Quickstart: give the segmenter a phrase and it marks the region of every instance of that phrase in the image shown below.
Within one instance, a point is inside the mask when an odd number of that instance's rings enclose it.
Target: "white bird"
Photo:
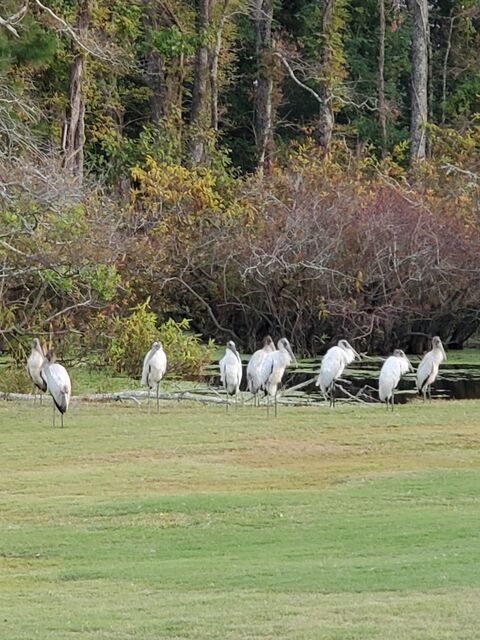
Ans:
[[[356,358],[361,359],[359,354],[345,339],[341,339],[336,346],[330,348],[325,355],[322,360],[320,371],[315,386],[319,386],[324,396],[328,397],[330,402],[330,406],[335,406],[335,381],[340,378],[346,366],[352,362]]]
[[[157,414],[159,412],[159,384],[165,374],[167,366],[167,358],[160,341],[154,341],[150,350],[145,355],[142,372],[141,385],[148,385],[148,403],[150,403],[150,392],[156,385]]]
[[[264,339],[262,348],[253,353],[248,363],[246,372],[247,378],[247,388],[255,396],[255,404],[257,404],[258,393],[262,388],[262,371],[263,365],[269,353],[275,352],[275,345],[269,334]]]
[[[416,384],[419,393],[423,393],[424,402],[428,393],[429,400],[431,401],[431,385],[435,380],[438,374],[440,364],[447,359],[441,340],[437,335],[432,340],[432,349],[424,355],[417,369]]]
[[[37,388],[44,393],[47,389],[46,382],[42,376],[41,371],[44,361],[45,355],[38,338],[34,338],[32,342],[32,347],[31,352],[27,360],[27,370],[35,386],[35,390],[34,401],[36,401],[36,390]],[[40,404],[42,400],[42,395],[40,395]]]
[[[291,346],[287,338],[281,338],[277,344],[277,350],[268,353],[263,363],[262,370],[262,386],[267,396],[267,415],[269,410],[270,397],[273,397],[275,406],[275,416],[277,416],[277,395],[278,387],[283,377],[285,370],[293,361],[296,362]]]
[[[409,371],[413,371],[413,367],[402,349],[395,349],[392,355],[385,360],[381,369],[379,377],[379,398],[382,402],[386,402],[387,411],[390,403],[393,412],[394,406],[394,393],[402,375]]]
[[[242,378],[243,369],[240,356],[233,341],[229,341],[226,346],[225,356],[219,362],[221,381],[226,391],[227,395],[235,395],[235,403],[237,403],[238,393]],[[226,399],[226,407],[228,411],[228,396]]]
[[[53,425],[55,428],[55,406],[61,414],[61,425],[63,429],[63,416],[68,410],[71,394],[71,383],[69,375],[66,369],[60,364],[56,362],[56,358],[53,350],[49,350],[45,356],[41,372],[41,374],[46,383],[48,391],[52,397],[53,401]]]

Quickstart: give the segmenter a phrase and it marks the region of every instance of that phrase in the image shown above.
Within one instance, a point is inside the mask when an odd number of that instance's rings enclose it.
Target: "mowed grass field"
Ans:
[[[212,639],[436,639],[472,639],[480,637],[480,401],[434,401],[430,406],[417,401],[396,408],[392,415],[379,405],[308,408],[280,407],[278,419],[267,419],[264,408],[243,407],[226,413],[222,407],[163,403],[161,415],[149,414],[145,406],[72,404],[63,430],[51,426],[51,402],[43,404],[0,402],[0,637],[7,640],[47,638],[103,640]]]

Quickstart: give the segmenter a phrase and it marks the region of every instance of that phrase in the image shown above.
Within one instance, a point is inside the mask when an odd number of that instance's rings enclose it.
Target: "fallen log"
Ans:
[[[120,392],[87,394],[72,396],[71,403],[82,402],[122,402],[126,400],[130,400],[140,405],[139,399],[148,399],[148,391],[124,391]],[[203,403],[210,403],[223,404],[234,402],[230,399],[222,398],[219,393],[215,389],[215,396],[204,395],[200,395],[193,391],[185,390],[186,391],[168,392],[160,392],[158,397],[162,400],[173,400],[171,401],[186,400],[195,401]],[[32,394],[5,392],[0,392],[0,400],[15,401],[34,401],[36,396]],[[151,398],[155,398],[156,394],[151,394]]]

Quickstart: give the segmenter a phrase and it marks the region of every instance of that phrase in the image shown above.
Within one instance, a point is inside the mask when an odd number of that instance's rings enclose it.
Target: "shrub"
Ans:
[[[133,308],[130,315],[123,317],[116,316],[102,321],[107,324],[105,332],[109,337],[105,350],[105,363],[119,373],[126,373],[137,378],[140,374],[144,357],[154,340],[160,340],[167,355],[168,363],[167,374],[171,376],[195,376],[200,374],[203,367],[211,360],[215,346],[213,340],[204,345],[199,334],[195,334],[190,331],[190,320],[185,318],[177,322],[171,318],[157,329],[157,314],[149,309],[150,298]]]
[[[33,393],[34,386],[30,379],[25,367],[16,366],[13,362],[10,365],[0,368],[1,373],[0,380],[0,392],[17,393]]]
[[[204,366],[212,360],[215,344],[213,340],[209,340],[207,344],[202,343],[199,334],[190,333],[190,320],[185,318],[178,322],[170,319],[159,327],[159,336],[162,343],[168,359],[168,371],[170,375],[180,376],[196,376],[200,374]]]

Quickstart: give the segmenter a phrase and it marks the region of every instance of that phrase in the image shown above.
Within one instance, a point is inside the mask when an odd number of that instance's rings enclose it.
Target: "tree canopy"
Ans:
[[[306,353],[313,353],[343,332],[382,352],[397,346],[420,351],[432,332],[460,347],[480,324],[480,251],[480,8],[476,0],[322,0],[5,0],[0,11],[0,346],[16,350],[33,332],[52,332],[59,338],[93,346],[107,315],[126,316],[147,299],[160,320],[189,318],[193,330],[222,341],[234,337],[249,350],[268,332],[287,335]]]

